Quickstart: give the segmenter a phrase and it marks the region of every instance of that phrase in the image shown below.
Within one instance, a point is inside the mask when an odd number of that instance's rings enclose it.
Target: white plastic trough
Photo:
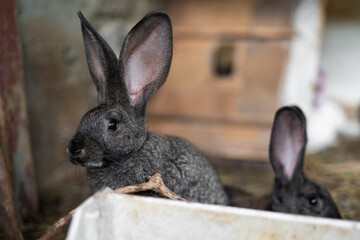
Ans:
[[[182,239],[186,240],[193,239],[227,239],[247,239],[251,240],[274,239],[281,239],[318,240],[322,239],[331,240],[336,239],[343,240],[360,240],[360,222],[293,215],[263,211],[194,203],[188,203],[157,198],[115,194],[111,189],[105,190],[88,199],[76,210],[66,239],[71,240],[142,239]]]

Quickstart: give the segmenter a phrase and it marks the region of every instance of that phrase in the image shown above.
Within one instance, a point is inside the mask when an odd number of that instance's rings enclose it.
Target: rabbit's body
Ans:
[[[151,97],[162,85],[166,80],[170,67],[172,55],[172,29],[170,20],[167,14],[162,12],[153,12],[147,15],[130,31],[125,40],[118,60],[110,47],[95,30],[79,11],[88,64],[90,72],[98,91],[98,98],[99,106],[86,113],[82,119],[75,135],[68,145],[67,152],[72,163],[86,167],[91,187],[93,192],[108,187],[112,189],[145,182],[147,177],[156,173],[160,173],[166,185],[173,191],[182,197],[190,201],[227,205],[228,198],[215,171],[207,160],[186,140],[176,137],[147,132],[145,113],[147,103]]]
[[[109,187],[113,189],[126,186],[146,182],[148,176],[155,174],[157,172],[162,175],[165,185],[174,192],[180,196],[190,201],[226,205],[228,204],[228,200],[222,188],[219,184],[219,180],[214,170],[207,160],[200,154],[194,146],[184,139],[178,137],[165,135],[157,133],[148,132],[147,137],[142,147],[135,153],[123,158],[114,156],[114,159],[104,159],[105,162],[110,160],[112,162],[108,166],[97,168],[87,168],[88,174],[91,187],[93,191],[97,191],[105,187]]]

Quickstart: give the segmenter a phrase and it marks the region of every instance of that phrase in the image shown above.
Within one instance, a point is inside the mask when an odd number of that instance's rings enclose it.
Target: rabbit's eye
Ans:
[[[315,197],[311,197],[310,199],[309,197],[309,202],[310,206],[314,207],[318,207],[319,205],[319,200]]]
[[[111,119],[113,120],[109,120],[108,125],[108,130],[111,131],[116,131],[118,127],[118,121]]]

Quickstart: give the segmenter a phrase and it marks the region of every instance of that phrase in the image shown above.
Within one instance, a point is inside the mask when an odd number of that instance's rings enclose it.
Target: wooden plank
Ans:
[[[237,28],[224,26],[224,27],[216,29],[217,28],[209,28],[211,29],[201,28],[200,29],[189,27],[173,27],[174,34],[174,38],[178,40],[185,38],[193,38],[191,39],[200,38],[210,39],[213,38],[219,38],[220,35],[222,38],[239,39],[243,40],[248,39],[274,40],[289,39],[295,34],[292,29],[287,27],[281,28],[271,27],[273,28],[265,27],[242,28],[236,27]]]
[[[270,29],[275,28],[287,28],[292,29],[292,17],[295,11],[296,5],[296,0],[256,0],[253,7],[251,17],[249,23],[249,27],[265,27]]]
[[[327,4],[326,15],[327,13],[327,19],[331,20],[344,21],[359,21],[360,19],[360,1],[356,0],[339,1],[333,0],[328,0],[326,1],[321,1],[323,5]]]
[[[167,1],[166,4],[165,9],[171,17],[172,21],[174,27],[190,27],[196,29],[201,29],[205,30],[212,29],[233,28],[242,28],[249,25],[249,21],[251,16],[252,10],[254,8],[255,0],[248,0],[244,1],[234,0],[195,0],[197,1],[189,0],[184,0],[180,1]]]
[[[190,121],[179,118],[172,120],[153,119],[149,117],[148,122],[149,130],[182,137],[190,141],[200,150],[208,156],[212,158],[224,158],[230,160],[238,160],[240,159],[262,161],[268,161],[268,147],[270,136],[271,126],[261,126],[253,124],[232,124],[213,121],[211,122],[205,120],[201,121]]]

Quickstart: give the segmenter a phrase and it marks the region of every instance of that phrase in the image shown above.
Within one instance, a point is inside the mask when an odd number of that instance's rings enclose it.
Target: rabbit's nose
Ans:
[[[67,149],[67,152],[69,156],[79,156],[83,154],[84,152],[83,146],[84,147],[83,141],[78,140],[80,139],[74,138],[76,139],[72,139]]]

